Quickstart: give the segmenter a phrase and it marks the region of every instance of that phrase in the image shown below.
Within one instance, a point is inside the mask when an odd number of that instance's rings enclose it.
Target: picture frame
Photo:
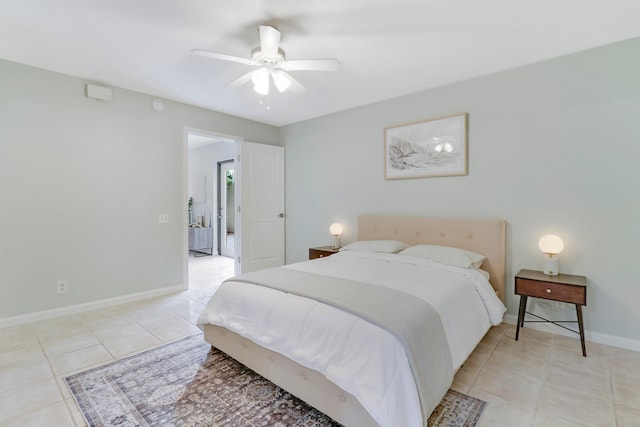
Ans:
[[[388,127],[384,129],[384,146],[385,180],[431,177],[456,176],[467,175],[467,113],[461,113],[412,123]]]

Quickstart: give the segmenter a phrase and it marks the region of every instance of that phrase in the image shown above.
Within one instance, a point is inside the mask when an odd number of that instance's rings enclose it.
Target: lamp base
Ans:
[[[340,241],[340,237],[339,235],[335,235],[335,242],[333,248],[336,249],[340,249],[341,247]]]
[[[558,275],[558,258],[552,257],[545,257],[544,260],[543,269],[543,273],[547,275],[553,276]]]

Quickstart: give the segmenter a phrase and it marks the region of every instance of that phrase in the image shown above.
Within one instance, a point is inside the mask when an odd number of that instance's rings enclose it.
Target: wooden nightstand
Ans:
[[[586,277],[566,274],[559,274],[555,276],[547,275],[539,271],[521,269],[515,276],[515,294],[520,295],[520,301],[517,326],[515,340],[518,340],[519,332],[520,327],[524,327],[524,318],[526,313],[528,313],[544,322],[552,323],[571,331],[580,335],[583,357],[587,356],[586,352],[582,312],[581,308],[587,304],[587,294]],[[561,321],[552,321],[533,314],[526,311],[526,303],[529,296],[544,299],[574,304],[576,309],[577,321],[579,328],[579,332],[559,324]],[[576,321],[564,321],[574,323]]]
[[[310,260],[324,257],[329,256],[338,252],[340,250],[337,248],[332,247],[334,246],[323,246],[319,247],[309,248],[309,258]]]

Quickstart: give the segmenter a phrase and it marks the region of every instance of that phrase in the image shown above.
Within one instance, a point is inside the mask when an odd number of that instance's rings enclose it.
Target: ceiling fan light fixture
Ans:
[[[287,77],[285,73],[279,70],[272,74],[273,81],[279,92],[283,92],[287,90],[290,86],[291,84],[291,80]]]
[[[333,71],[339,68],[340,64],[337,59],[317,59],[287,60],[284,50],[280,46],[281,32],[275,28],[267,25],[260,25],[259,29],[260,37],[260,45],[252,50],[250,59],[226,54],[197,49],[192,49],[192,53],[218,60],[235,62],[258,68],[254,71],[249,71],[230,83],[230,87],[239,87],[247,83],[251,80],[254,86],[254,91],[262,95],[268,95],[270,88],[270,80],[273,79],[275,85],[279,92],[290,91],[295,95],[306,91],[305,87],[286,71]]]
[[[262,67],[253,72],[251,79],[254,85],[254,91],[262,95],[267,95],[269,91],[269,72],[266,68]]]

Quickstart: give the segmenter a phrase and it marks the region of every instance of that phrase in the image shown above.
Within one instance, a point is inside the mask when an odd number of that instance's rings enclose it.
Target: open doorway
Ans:
[[[230,277],[235,273],[234,258],[235,254],[226,252],[224,247],[219,242],[218,222],[220,189],[218,182],[218,162],[233,161],[236,155],[237,145],[243,139],[196,129],[185,129],[185,212],[185,230],[184,279],[189,289],[202,290],[201,288],[217,284],[226,277]],[[231,209],[228,216],[234,240],[239,230],[235,229],[234,209]],[[223,251],[226,256],[219,256]]]
[[[235,161],[232,159],[227,161],[218,162],[217,172],[218,180],[218,216],[217,229],[219,253],[223,256],[234,258],[235,254],[236,231],[235,218],[236,207],[235,188]]]

